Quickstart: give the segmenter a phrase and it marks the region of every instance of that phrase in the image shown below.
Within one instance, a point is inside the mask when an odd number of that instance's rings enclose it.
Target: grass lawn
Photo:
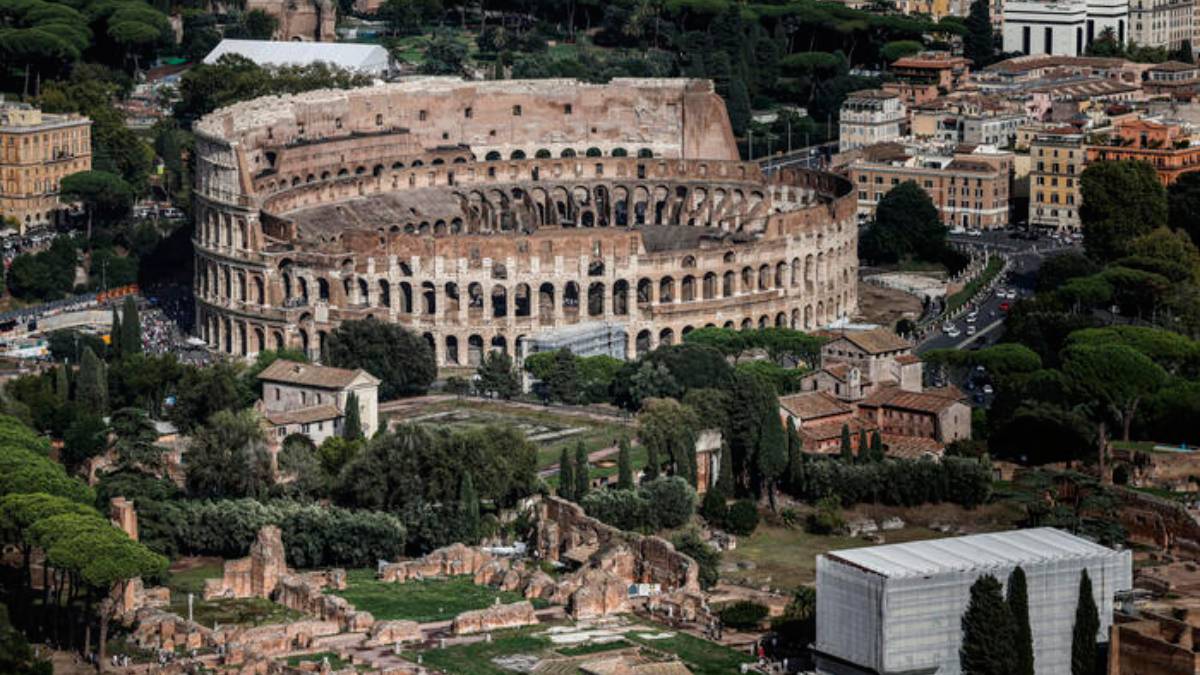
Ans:
[[[740,569],[729,572],[722,572],[722,576],[734,581],[748,581],[753,587],[765,584],[784,589],[794,589],[815,581],[815,557],[825,551],[871,546],[868,542],[858,538],[843,536],[830,536],[809,534],[799,527],[792,529],[762,523],[751,537],[738,539],[736,550],[723,552],[722,565],[747,561],[754,564],[753,569]],[[883,533],[887,544],[944,537],[941,533],[922,527],[906,527],[900,530]]]
[[[440,649],[432,649],[421,652],[424,665],[451,675],[511,675],[513,671],[502,668],[493,663],[491,659],[498,656],[525,654],[540,655],[546,652],[551,644],[548,639],[533,632],[542,628],[536,627],[532,629],[521,629],[502,635],[496,633],[490,643],[483,641]]]
[[[300,619],[301,614],[269,600],[261,598],[202,600],[204,581],[209,578],[220,578],[223,573],[223,563],[211,562],[172,572],[167,585],[171,590],[171,601],[168,610],[187,618],[187,593],[194,593],[193,617],[196,622],[209,628],[215,623],[225,625],[263,625]]]
[[[551,409],[531,409],[484,401],[467,399],[457,399],[426,406],[419,411],[419,416],[453,411],[469,413],[469,420],[431,419],[420,423],[432,426],[441,425],[466,428],[488,424],[506,424],[527,428],[564,429],[579,428],[580,432],[559,439],[535,442],[538,448],[537,463],[539,469],[558,463],[563,446],[573,453],[579,441],[583,442],[589,453],[612,445],[614,440],[623,436],[632,437],[634,429],[617,421],[598,420],[580,415],[566,415]]]
[[[485,608],[493,605],[497,596],[504,605],[524,599],[519,593],[505,592],[474,584],[469,576],[446,579],[409,581],[404,583],[386,583],[376,579],[375,571],[370,569],[348,570],[346,590],[333,592],[349,601],[359,610],[370,612],[378,620],[412,620],[423,622],[448,620],[465,611]],[[544,601],[534,601],[535,607],[545,607]]]
[[[753,660],[749,655],[684,633],[677,633],[674,637],[656,640],[647,640],[632,632],[625,635],[632,641],[656,650],[676,654],[694,675],[725,675],[738,672],[739,665]]]

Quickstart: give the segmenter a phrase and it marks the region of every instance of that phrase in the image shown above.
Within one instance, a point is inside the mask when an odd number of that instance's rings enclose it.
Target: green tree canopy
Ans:
[[[326,359],[330,365],[343,368],[361,368],[381,380],[379,395],[385,400],[424,393],[435,377],[436,373],[432,350],[424,339],[396,324],[369,319],[358,321],[344,321],[328,335],[326,342]]]
[[[1081,205],[1079,211],[1084,233],[1084,243],[1087,253],[1095,259],[1102,261],[1110,261],[1128,254],[1131,241],[1167,224],[1168,215],[1166,193],[1153,167],[1148,163],[1136,161],[1116,161],[1091,163],[1080,176]]]

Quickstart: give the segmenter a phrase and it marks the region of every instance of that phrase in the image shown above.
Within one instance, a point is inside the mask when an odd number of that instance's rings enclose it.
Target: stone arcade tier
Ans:
[[[535,334],[597,320],[622,325],[626,357],[679,341],[686,332],[709,325],[814,328],[854,315],[857,305],[857,225],[854,187],[841,176],[790,168],[765,176],[756,164],[739,161],[726,114],[709,81],[617,79],[603,86],[563,81],[476,83],[423,80],[395,85],[259,99],[223,109],[197,123],[195,230],[198,335],[217,351],[243,356],[286,346],[319,355],[324,337],[343,321],[371,318],[399,323],[428,339],[439,366],[476,366],[489,348],[519,355],[519,345]]]

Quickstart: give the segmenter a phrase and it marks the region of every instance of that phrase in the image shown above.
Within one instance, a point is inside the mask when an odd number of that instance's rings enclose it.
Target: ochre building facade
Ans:
[[[602,320],[626,327],[626,354],[631,357],[704,326],[789,326],[812,329],[853,314],[857,304],[855,197],[848,180],[831,174],[800,170],[765,176],[756,164],[739,161],[724,106],[708,81],[619,79],[603,86],[558,80],[477,83],[434,78],[344,91],[327,91],[260,99],[217,111],[197,124],[196,265],[197,331],[213,349],[238,356],[288,345],[318,357],[326,334],[344,320],[369,318],[401,323],[429,340],[440,366],[475,366],[489,349],[513,351],[528,336],[573,324]]]

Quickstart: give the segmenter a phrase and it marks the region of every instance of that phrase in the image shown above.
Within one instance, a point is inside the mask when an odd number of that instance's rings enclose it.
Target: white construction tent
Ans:
[[[379,45],[344,43],[223,39],[204,59],[204,63],[213,64],[226,54],[234,54],[242,56],[261,66],[301,66],[322,62],[352,71],[383,78],[390,72],[390,58],[386,49]]]
[[[1097,640],[1108,641],[1115,594],[1132,589],[1131,552],[1116,551],[1054,528],[1038,528],[828,552],[817,557],[817,618],[816,643],[818,672],[833,675],[918,673],[960,675],[961,618],[968,605],[970,586],[982,575],[992,575],[1006,587],[1010,571],[1021,565],[1027,578],[1029,610],[1037,675],[1059,675],[1070,672],[1072,633],[1082,571],[1087,569],[1101,620]]]

